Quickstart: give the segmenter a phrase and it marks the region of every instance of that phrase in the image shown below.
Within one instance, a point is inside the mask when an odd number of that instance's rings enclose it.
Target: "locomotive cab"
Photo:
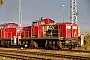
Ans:
[[[49,18],[47,18],[38,20],[32,22],[32,37],[43,37],[52,36],[53,28],[54,22],[55,21]]]
[[[19,26],[17,24],[13,23],[7,23],[0,25],[2,26],[1,30],[3,31],[0,31],[1,33],[2,38],[13,38],[13,36],[15,36],[16,27]]]
[[[0,39],[5,39],[0,41],[2,42],[1,44],[2,46],[5,41],[5,46],[12,45],[17,45],[18,43],[18,36],[20,36],[20,33],[21,29],[18,25],[18,24],[12,22],[8,22],[10,23],[7,23],[0,25],[1,26],[0,31]]]

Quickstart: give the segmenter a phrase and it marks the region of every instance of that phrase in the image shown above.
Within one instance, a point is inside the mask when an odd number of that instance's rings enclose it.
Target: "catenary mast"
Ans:
[[[21,4],[21,0],[19,0],[19,25],[21,28],[22,24],[22,15]]]
[[[72,23],[76,23],[77,25],[77,13],[78,15],[77,11],[76,0],[70,0],[70,20]]]

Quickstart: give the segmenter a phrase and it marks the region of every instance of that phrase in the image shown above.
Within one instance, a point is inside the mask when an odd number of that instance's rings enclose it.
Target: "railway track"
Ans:
[[[38,53],[34,52],[25,53],[27,52],[23,53],[25,54],[21,53],[21,51],[19,51],[18,54],[14,53],[0,52],[0,56],[5,57],[13,58],[20,59],[31,60],[29,59],[34,59],[38,60],[36,59],[43,60],[50,60],[55,59],[59,60],[61,58],[71,59],[75,59],[78,60],[76,59],[83,60],[89,60],[90,58],[90,57],[79,56],[75,56],[62,54],[54,54],[48,53],[44,53],[36,52]],[[32,55],[27,55],[30,54]]]
[[[53,50],[41,49],[34,49],[37,50],[42,51],[40,50],[45,51],[52,51],[57,52],[55,51],[60,52],[61,51],[70,52],[74,52],[77,53],[75,52],[80,53],[90,53],[90,50],[80,50],[76,49],[78,50],[67,49],[63,49]],[[28,49],[28,48],[25,50],[34,50],[32,49]]]
[[[32,59],[37,60],[37,59],[40,60],[51,60],[51,58],[47,58],[38,56],[32,56],[34,55],[29,56],[24,54],[20,54],[10,53],[0,52],[0,55],[1,57],[10,58],[18,59],[21,60],[19,59],[24,60],[34,60]]]
[[[57,59],[57,60],[61,58],[71,59],[75,59],[78,60],[76,59],[83,60],[90,60],[90,57],[88,56],[77,56],[69,54],[60,54],[47,52],[42,52],[36,51],[38,52],[32,51],[32,52],[28,50],[19,50],[17,49],[13,50],[15,49],[11,50],[0,49],[0,56],[13,58],[22,59],[28,60],[31,59],[38,59],[45,60],[43,59],[47,60],[50,59],[48,60],[56,59]],[[75,49],[74,52],[76,51],[77,52]],[[67,51],[69,51],[68,49]],[[87,51],[86,53],[88,53]],[[55,49],[55,51],[56,51],[56,50]],[[66,50],[65,49],[65,51],[66,51]],[[81,52],[81,51],[80,50],[80,52]]]
[[[62,49],[58,50],[54,50],[57,51],[65,51],[74,52],[85,53],[90,53],[90,50],[78,50],[66,49]]]
[[[48,51],[64,51],[73,52],[86,53],[90,53],[90,50],[80,50],[76,49],[78,50],[68,49],[63,49],[53,50],[41,49],[32,49],[26,48],[26,50],[37,50],[41,51],[39,50]],[[19,48],[9,48],[9,49],[18,50],[22,50]],[[0,48],[2,50],[6,50],[7,49],[8,50],[8,48]],[[25,49],[24,48],[24,50],[25,50]]]
[[[89,56],[76,56],[68,54],[58,54],[48,53],[36,52],[29,52],[25,51],[27,52],[23,51],[25,55],[26,54],[30,54],[40,56],[42,56],[54,58],[65,58],[70,59],[74,59],[78,60],[76,59],[83,60],[89,60],[90,58]],[[19,54],[21,51],[18,51]]]

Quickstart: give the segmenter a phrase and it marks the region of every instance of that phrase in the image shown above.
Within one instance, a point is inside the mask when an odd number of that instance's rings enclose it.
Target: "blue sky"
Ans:
[[[64,4],[65,5],[64,10],[64,16],[65,14],[64,19],[64,21],[70,21],[70,0],[22,0],[22,21],[23,19],[22,23],[23,27],[25,25],[31,25],[31,22],[40,18],[41,17],[45,18],[48,17],[55,20],[56,23],[59,22],[63,21],[62,20],[62,6],[60,5]],[[0,23],[3,23],[12,21],[18,23],[18,0],[3,0],[4,2],[3,6],[0,6]],[[90,0],[77,0],[77,11],[80,13],[78,17],[78,23],[81,28],[81,30],[84,29],[84,30],[86,29],[90,31],[90,26],[89,28],[90,22]],[[87,14],[82,14],[85,13]]]

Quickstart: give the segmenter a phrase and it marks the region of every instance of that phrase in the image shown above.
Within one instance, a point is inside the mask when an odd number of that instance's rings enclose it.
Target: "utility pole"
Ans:
[[[70,0],[70,20],[72,23],[76,23],[77,25],[77,15],[78,15],[77,11],[76,0]]]
[[[66,5],[62,5],[62,22],[64,22],[64,6]]]
[[[21,0],[19,0],[19,25],[21,28],[22,24],[22,15],[21,4]]]
[[[21,4],[21,0],[19,0],[19,27],[23,26],[22,25],[22,13]],[[21,40],[21,30],[20,32],[20,36],[18,38],[18,46],[20,44],[21,46],[21,44],[19,40],[20,38]]]

